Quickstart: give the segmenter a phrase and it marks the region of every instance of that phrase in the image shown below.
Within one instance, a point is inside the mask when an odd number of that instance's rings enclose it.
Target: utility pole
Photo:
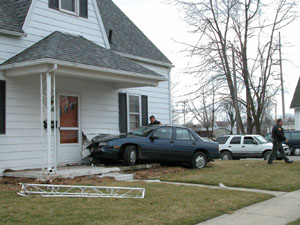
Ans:
[[[284,90],[283,72],[282,71],[282,64],[281,49],[281,36],[279,31],[279,52],[280,68],[280,73],[281,87],[282,103],[282,109],[283,117],[283,121],[285,121],[285,105]]]
[[[237,115],[238,110],[238,106],[237,91],[237,87],[238,89],[237,84],[236,75],[235,58],[234,47],[232,43],[231,48],[232,46],[232,62],[233,70],[234,86],[234,104],[236,115],[236,128],[237,134],[240,134],[240,120],[239,115]]]

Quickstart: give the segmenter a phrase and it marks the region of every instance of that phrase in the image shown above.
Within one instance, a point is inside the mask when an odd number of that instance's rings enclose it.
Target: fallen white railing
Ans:
[[[63,185],[34,184],[27,184],[21,183],[21,191],[16,194],[20,195],[25,197],[31,195],[39,195],[43,197],[75,197],[90,198],[94,197],[94,198],[98,197],[105,198],[145,198],[145,188],[120,187],[112,187],[90,186]]]

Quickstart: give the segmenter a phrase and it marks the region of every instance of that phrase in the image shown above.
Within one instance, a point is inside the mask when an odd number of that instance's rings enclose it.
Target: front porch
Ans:
[[[7,123],[9,131],[7,135],[14,143],[8,143],[10,147],[2,146],[9,159],[1,165],[3,169],[18,168],[44,168],[36,172],[31,171],[37,177],[44,177],[45,171],[47,175],[62,176],[70,173],[65,171],[59,172],[62,165],[79,163],[81,159],[82,143],[82,133],[104,133],[115,134],[119,133],[119,120],[118,93],[123,88],[129,88],[151,86],[157,86],[160,82],[168,79],[150,70],[97,45],[81,37],[69,35],[58,32],[55,32],[39,42],[3,63],[0,68],[7,81],[9,90],[7,107],[8,119]],[[93,169],[88,169],[92,174],[100,171]],[[18,139],[19,134],[23,136]],[[16,123],[16,119],[21,123]]]

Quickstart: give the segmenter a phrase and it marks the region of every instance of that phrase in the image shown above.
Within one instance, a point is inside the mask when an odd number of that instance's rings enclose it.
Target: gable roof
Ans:
[[[112,50],[131,55],[145,58],[166,63],[171,64],[170,60],[154,45],[134,23],[114,4],[112,0],[97,0],[97,2],[99,9],[104,25],[107,34],[109,34],[109,30],[112,30],[112,40],[110,44]]]
[[[75,36],[56,31],[20,53],[4,62],[1,66],[12,64],[21,63],[37,60],[46,59],[51,59],[80,64],[93,66],[134,73],[157,76],[158,78],[163,77],[155,72],[137,64],[131,60],[120,56],[86,39],[81,36]]]
[[[0,29],[7,30],[15,32],[24,33],[22,29],[24,22],[30,6],[31,4],[31,0],[0,0]]]
[[[291,108],[293,108],[300,107],[300,77],[294,94],[293,99],[291,103],[290,109]]]

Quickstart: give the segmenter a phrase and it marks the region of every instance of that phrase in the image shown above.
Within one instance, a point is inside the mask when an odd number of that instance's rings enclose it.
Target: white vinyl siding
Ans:
[[[295,108],[295,130],[300,130],[300,108]]]

